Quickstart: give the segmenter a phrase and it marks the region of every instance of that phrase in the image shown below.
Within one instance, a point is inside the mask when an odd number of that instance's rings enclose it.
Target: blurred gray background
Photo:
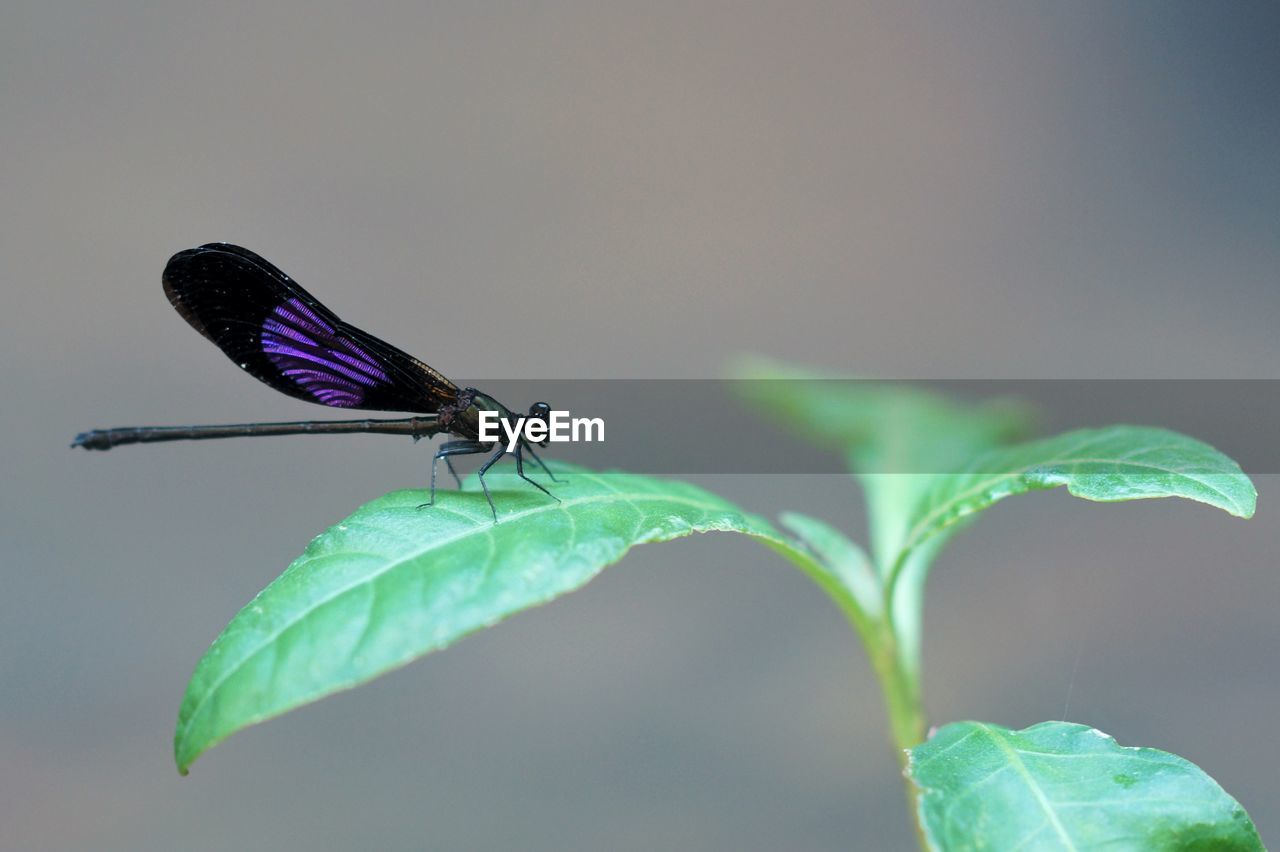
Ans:
[[[428,450],[392,438],[362,437],[135,448],[94,456],[66,449],[73,433],[92,426],[293,419],[325,413],[246,379],[171,311],[158,279],[170,253],[211,240],[236,241],[265,254],[340,312],[459,379],[716,378],[734,354],[752,352],[870,376],[926,378],[1276,378],[1280,196],[1280,9],[1273,3],[509,3],[64,3],[9,0],[0,7],[0,362],[3,368],[0,638],[0,847],[7,850],[436,849],[902,849],[912,843],[877,691],[865,660],[832,605],[771,553],[728,535],[641,548],[583,590],[372,683],[230,738],[179,779],[169,749],[180,694],[194,663],[225,622],[320,530],[384,491],[426,482]],[[1053,492],[1007,502],[954,542],[931,579],[925,654],[927,703],[934,722],[975,717],[1017,727],[1065,716],[1196,761],[1248,808],[1272,844],[1280,837],[1277,476],[1261,476],[1259,515],[1249,523],[1178,501],[1098,507]],[[844,476],[699,476],[699,481],[766,515],[797,507],[861,532],[859,498]]]

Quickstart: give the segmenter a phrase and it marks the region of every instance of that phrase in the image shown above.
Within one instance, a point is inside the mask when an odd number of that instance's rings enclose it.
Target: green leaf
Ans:
[[[766,417],[812,442],[847,452],[853,469],[858,473],[922,474],[953,470],[978,452],[1027,434],[1032,423],[1031,409],[1023,403],[999,399],[968,405],[913,385],[824,374],[760,358],[743,358],[734,366],[732,390]]]
[[[1048,721],[1017,732],[988,723],[960,722],[942,727],[926,742],[910,750],[907,772],[919,790],[919,817],[932,848],[939,850],[1020,849],[1053,850],[1113,849],[1120,850],[1263,850],[1259,835],[1243,808],[1204,772],[1184,758],[1154,749],[1121,747],[1110,736],[1084,725]]]
[[[1030,406],[1003,398],[976,403],[957,402],[915,385],[828,375],[760,358],[742,358],[734,369],[733,391],[767,418],[810,442],[840,450],[866,492],[870,531],[870,546],[878,572],[887,576],[901,547],[908,515],[936,474],[954,472],[982,452],[1028,435],[1034,418]]]
[[[1238,517],[1250,518],[1256,507],[1256,488],[1235,462],[1207,444],[1184,435],[1160,428],[1115,426],[1080,430],[987,453],[970,464],[967,472],[938,477],[912,512],[899,558],[927,540],[1006,497],[1034,490],[1065,486],[1072,495],[1090,500],[1107,502],[1149,498],[1180,497],[1209,504]]]
[[[840,531],[823,521],[797,512],[785,512],[779,520],[816,554],[822,564],[858,604],[862,612],[873,618],[880,617],[882,606],[882,589],[864,550]]]
[[[864,550],[837,529],[822,521],[796,512],[788,512],[781,515],[781,522],[801,540],[815,556],[815,563],[821,566],[821,576],[809,571],[810,576],[841,607],[851,624],[869,648],[876,647],[878,640],[875,629],[882,619],[883,601],[883,588]]]
[[[471,478],[468,492],[441,492],[434,507],[418,510],[427,497],[422,491],[398,491],[373,501],[313,540],[300,557],[231,621],[196,667],[181,705],[175,738],[175,760],[182,773],[202,752],[239,729],[373,678],[507,616],[576,589],[637,544],[667,540],[697,532],[732,531],[750,535],[778,551],[817,580],[827,572],[808,552],[781,536],[768,523],[699,488],[684,483],[558,466],[566,482],[550,485],[562,502],[552,501],[506,471],[488,476],[501,522],[495,526],[486,501]]]

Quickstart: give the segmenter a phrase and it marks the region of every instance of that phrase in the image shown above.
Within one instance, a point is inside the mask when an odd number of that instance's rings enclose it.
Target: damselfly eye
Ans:
[[[535,402],[530,408],[528,413],[530,417],[539,419],[545,421],[549,421],[551,413],[551,407],[546,402]]]

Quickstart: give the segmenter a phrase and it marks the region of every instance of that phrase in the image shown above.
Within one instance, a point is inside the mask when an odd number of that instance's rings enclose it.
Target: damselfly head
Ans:
[[[528,418],[531,420],[538,420],[550,425],[551,413],[551,407],[548,403],[539,401],[531,405],[528,412]],[[548,446],[549,440],[542,440],[538,445],[544,448]]]

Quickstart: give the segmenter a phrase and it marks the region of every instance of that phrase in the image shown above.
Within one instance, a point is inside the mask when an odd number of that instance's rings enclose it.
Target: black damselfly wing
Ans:
[[[173,255],[163,273],[164,290],[176,310],[196,329],[248,373],[281,392],[308,401],[339,408],[430,413],[457,399],[459,389],[440,373],[401,350],[339,319],[336,315],[271,263],[243,247],[214,242]]]

